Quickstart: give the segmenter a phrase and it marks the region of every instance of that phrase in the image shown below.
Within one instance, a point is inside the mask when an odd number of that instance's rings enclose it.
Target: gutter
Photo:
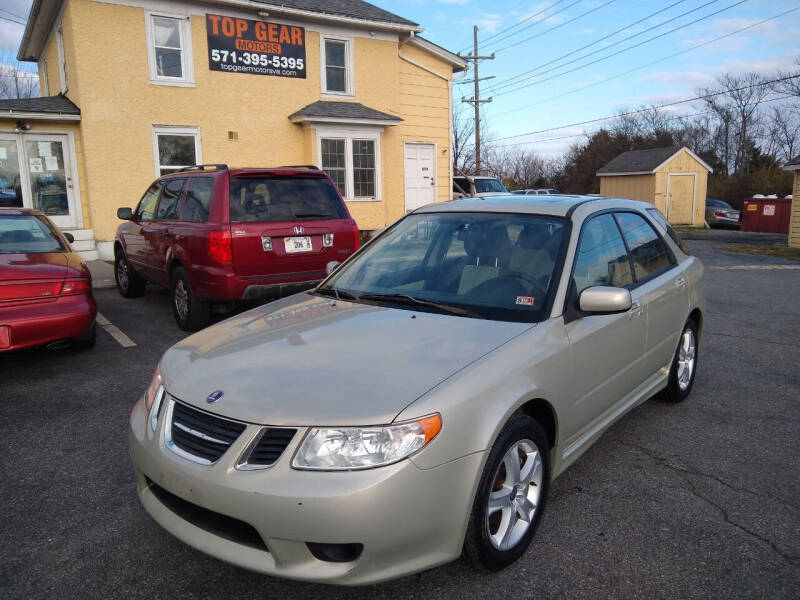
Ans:
[[[0,110],[0,119],[26,119],[33,120],[56,121],[80,121],[82,116],[69,113],[48,113],[24,111],[12,110]]]

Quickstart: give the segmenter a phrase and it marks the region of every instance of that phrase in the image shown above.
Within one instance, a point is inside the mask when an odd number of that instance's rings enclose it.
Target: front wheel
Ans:
[[[131,267],[125,256],[123,251],[120,250],[116,256],[114,266],[115,280],[118,291],[123,297],[130,298],[137,297],[143,295],[145,291],[146,281],[137,274]]]
[[[510,565],[524,553],[533,537],[541,519],[549,489],[550,473],[549,444],[545,433],[538,423],[529,417],[521,417],[506,424],[491,450],[484,469],[474,502],[464,545],[464,553],[476,566],[492,571],[498,571]]]
[[[198,300],[193,291],[187,273],[183,267],[177,267],[172,273],[172,301],[174,317],[181,328],[186,331],[195,331],[205,327],[208,323],[210,315],[210,305],[205,302]]]
[[[673,360],[669,375],[667,386],[662,394],[662,398],[670,402],[680,402],[687,398],[691,391],[696,374],[698,357],[698,337],[697,324],[690,318],[684,326]]]

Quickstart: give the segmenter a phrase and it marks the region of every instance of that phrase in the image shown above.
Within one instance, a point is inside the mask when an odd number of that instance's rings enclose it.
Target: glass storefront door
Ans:
[[[0,133],[0,206],[16,206],[33,208],[41,211],[61,228],[73,228],[78,226],[72,173],[71,154],[67,146],[69,138],[65,135]]]

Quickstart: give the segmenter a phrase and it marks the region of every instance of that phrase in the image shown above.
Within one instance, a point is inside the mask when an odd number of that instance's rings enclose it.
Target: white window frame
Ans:
[[[56,25],[55,31],[56,35],[57,49],[59,65],[60,90],[63,95],[67,92],[67,86],[66,63],[63,39],[63,30],[60,18]]]
[[[161,165],[159,162],[158,139],[158,135],[174,135],[193,136],[195,145],[196,164],[203,164],[202,161],[200,127],[174,126],[157,126],[153,125],[151,133],[155,174],[157,178],[162,176],[161,171],[162,168],[179,168],[191,165]]]
[[[41,95],[50,96],[50,92],[49,79],[47,59],[43,57],[40,61],[41,66],[40,83]]]
[[[346,35],[332,35],[320,34],[320,53],[321,87],[322,95],[332,97],[355,97],[355,92],[354,47],[354,37]],[[330,41],[343,42],[345,45],[345,81],[346,87],[345,91],[328,90],[327,87],[325,41]]]
[[[147,10],[145,14],[146,38],[150,84],[183,87],[195,87],[190,15],[170,12]],[[159,17],[177,19],[180,24],[179,30],[181,49],[182,71],[183,77],[179,78],[174,77],[158,76],[155,48],[155,39],[153,33],[153,17]]]
[[[323,169],[321,145],[321,139],[345,139],[345,173],[346,187],[344,199],[349,202],[367,202],[378,201],[382,200],[381,153],[381,146],[380,141],[382,128],[367,127],[361,128],[350,128],[316,127],[317,164]],[[374,142],[375,154],[375,197],[354,197],[353,141],[353,140],[370,140]]]

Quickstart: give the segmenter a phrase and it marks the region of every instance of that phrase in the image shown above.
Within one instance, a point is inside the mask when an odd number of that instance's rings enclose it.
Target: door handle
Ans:
[[[638,301],[634,301],[631,306],[629,317],[632,320],[641,316],[642,312],[642,307]]]
[[[685,288],[686,286],[686,281],[685,277],[681,276],[682,277],[678,277],[675,281],[676,286],[681,289]]]

